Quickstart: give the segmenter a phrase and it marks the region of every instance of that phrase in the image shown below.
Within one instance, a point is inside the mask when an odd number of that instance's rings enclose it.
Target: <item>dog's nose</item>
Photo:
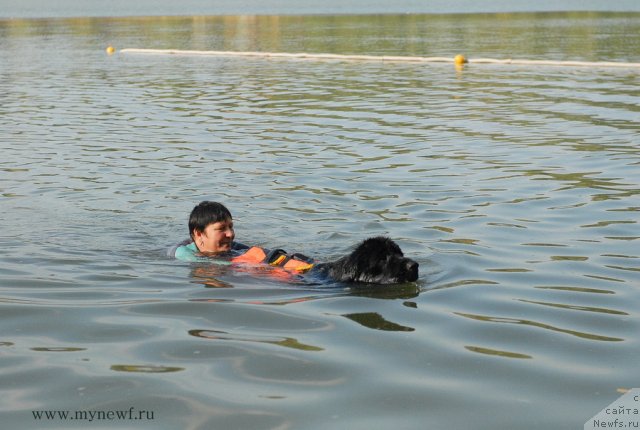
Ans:
[[[418,278],[418,269],[419,265],[416,261],[414,261],[407,262],[408,281],[412,282],[417,280]]]

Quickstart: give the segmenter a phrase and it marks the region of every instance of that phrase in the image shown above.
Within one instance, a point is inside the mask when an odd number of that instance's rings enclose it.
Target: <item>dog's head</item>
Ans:
[[[399,246],[389,238],[383,237],[376,237],[367,239],[358,245],[354,251],[340,261],[341,271],[340,276],[335,277],[343,281],[384,284],[415,282],[418,278],[418,263],[404,256]]]

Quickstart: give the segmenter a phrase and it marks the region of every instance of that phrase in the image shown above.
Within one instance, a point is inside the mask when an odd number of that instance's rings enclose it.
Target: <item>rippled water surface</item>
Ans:
[[[638,69],[538,67],[424,64],[105,54],[104,47],[252,50],[351,54],[448,56],[640,62],[640,14],[565,14],[270,17],[0,20],[0,358],[0,415],[4,428],[80,428],[102,425],[112,428],[211,429],[578,428],[627,389],[638,385],[640,282],[640,82]],[[418,283],[381,288],[294,283],[213,264],[192,265],[166,258],[166,249],[187,235],[186,218],[193,205],[204,199],[221,200],[233,211],[240,242],[303,252],[324,261],[342,255],[366,236],[390,235],[421,265]],[[34,410],[109,411],[152,411],[153,420],[94,422],[34,421]]]

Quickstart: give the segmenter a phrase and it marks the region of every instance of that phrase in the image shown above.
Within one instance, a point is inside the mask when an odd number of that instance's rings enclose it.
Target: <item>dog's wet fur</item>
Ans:
[[[360,243],[353,252],[333,262],[317,263],[310,272],[313,274],[332,279],[339,282],[383,284],[396,284],[416,281],[418,277],[418,263],[410,258],[405,257],[399,246],[392,240],[386,237],[372,237]]]

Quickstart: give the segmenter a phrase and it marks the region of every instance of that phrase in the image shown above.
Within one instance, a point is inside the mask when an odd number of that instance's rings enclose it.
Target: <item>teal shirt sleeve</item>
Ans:
[[[232,263],[221,259],[217,259],[201,256],[194,242],[190,242],[190,243],[183,245],[178,246],[175,250],[174,254],[175,258],[182,261],[191,262],[204,262],[222,265],[228,265]]]
[[[175,251],[175,258],[179,260],[193,262],[206,260],[204,258],[197,255],[199,253],[194,242],[188,243],[190,244],[179,246]]]

